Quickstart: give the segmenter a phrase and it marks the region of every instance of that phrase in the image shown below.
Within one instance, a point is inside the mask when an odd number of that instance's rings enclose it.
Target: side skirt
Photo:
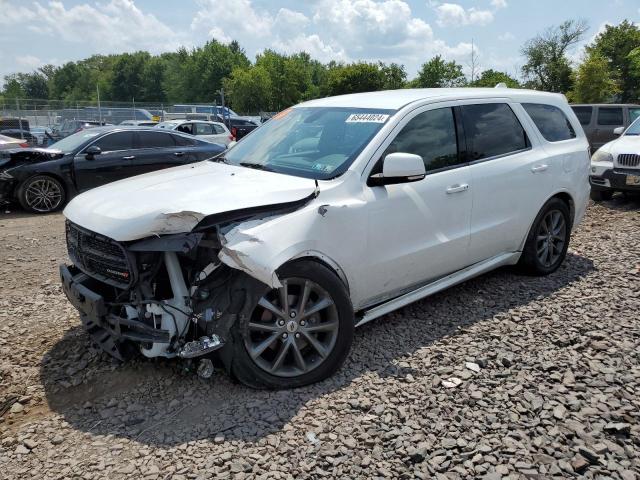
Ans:
[[[495,256],[481,262],[472,265],[414,290],[362,312],[360,317],[355,326],[358,327],[381,316],[455,285],[504,265],[511,265],[516,264],[522,252],[510,252]]]

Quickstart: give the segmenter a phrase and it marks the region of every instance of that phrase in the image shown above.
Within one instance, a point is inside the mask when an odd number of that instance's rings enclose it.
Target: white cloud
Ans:
[[[251,0],[198,0],[199,9],[190,26],[196,34],[205,32],[209,36],[225,42],[236,38],[251,56],[268,47],[287,53],[305,51],[322,61],[391,61],[405,63],[411,75],[419,64],[436,54],[442,54],[448,57],[460,57],[469,53],[471,45],[463,42],[456,45],[450,45],[434,36],[431,26],[422,19],[414,16],[408,3],[402,0],[317,0],[309,4],[311,12],[308,16],[298,11],[281,8],[275,15],[255,7]],[[471,9],[469,14],[476,23],[483,14]]]
[[[505,42],[515,40],[515,36],[510,32],[505,32],[502,34],[498,35],[497,39],[502,42]]]
[[[494,18],[493,12],[486,10],[479,10],[473,7],[466,9],[459,4],[451,3],[443,3],[435,7],[438,25],[442,27],[452,26],[481,25],[485,25],[492,22]]]
[[[20,66],[21,70],[26,70],[30,71],[35,69],[43,65],[45,63],[41,59],[35,56],[31,55],[25,55],[21,56],[16,56],[15,59],[16,64]]]
[[[505,8],[508,6],[507,1],[508,0],[492,0],[491,3],[491,5],[497,9]]]
[[[94,6],[85,3],[68,8],[60,1],[51,1],[44,5],[35,1],[28,10],[33,13],[33,17],[27,15],[26,19],[32,22],[26,26],[30,31],[74,43],[89,43],[96,52],[105,53],[139,50],[146,50],[157,52],[174,49],[181,43],[179,37],[174,31],[151,14],[144,13],[134,4],[133,0],[111,0],[107,3],[98,3]]]

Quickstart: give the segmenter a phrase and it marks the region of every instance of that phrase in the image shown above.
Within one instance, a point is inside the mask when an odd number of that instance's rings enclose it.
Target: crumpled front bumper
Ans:
[[[63,290],[68,299],[79,312],[84,327],[100,348],[116,358],[123,360],[122,341],[127,340],[142,343],[170,343],[170,335],[168,331],[155,328],[135,319],[126,318],[110,313],[104,297],[90,288],[91,282],[97,282],[74,266],[60,265],[60,276]]]

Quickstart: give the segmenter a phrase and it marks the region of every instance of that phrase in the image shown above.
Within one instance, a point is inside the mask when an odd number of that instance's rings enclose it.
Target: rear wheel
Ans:
[[[298,387],[322,380],[333,374],[342,364],[348,353],[352,342],[354,326],[354,314],[348,294],[341,280],[324,265],[311,261],[297,261],[284,266],[277,273],[283,287],[276,289],[266,289],[244,321],[238,320],[233,327],[233,340],[230,370],[237,379],[251,387],[277,389]]]
[[[570,214],[569,209],[565,202],[557,198],[551,198],[541,210],[535,220],[527,238],[519,264],[522,271],[534,275],[546,275],[556,271],[565,258],[570,238],[571,228]]]
[[[22,207],[26,210],[35,213],[47,213],[55,211],[64,206],[66,195],[64,188],[61,182],[51,176],[45,175],[36,175],[26,180],[20,187],[18,191],[18,199]]]
[[[604,201],[611,200],[611,199],[613,195],[613,191],[609,190],[597,190],[591,189],[590,194],[590,198],[595,201]]]

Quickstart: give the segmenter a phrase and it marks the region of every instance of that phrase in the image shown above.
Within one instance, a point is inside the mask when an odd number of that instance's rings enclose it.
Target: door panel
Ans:
[[[469,167],[463,166],[455,169],[433,174],[418,182],[371,188],[369,203],[368,228],[368,242],[369,262],[365,279],[366,289],[372,297],[380,300],[393,296],[404,289],[432,280],[465,267],[467,263],[471,206],[471,194],[470,189],[471,179]],[[464,187],[456,192],[446,192],[457,187]]]
[[[550,160],[530,127],[530,123],[520,105],[503,103],[486,103],[461,106],[465,119],[464,123],[469,151],[478,159],[470,163],[470,174],[473,182],[469,256],[471,263],[476,263],[502,253],[518,251],[531,223],[546,199],[552,193],[554,175],[560,175],[563,167]],[[523,126],[527,125],[532,135],[528,135]]]
[[[82,191],[131,176],[131,160],[137,155],[134,146],[134,133],[128,131],[111,133],[100,138],[91,144],[99,147],[103,152],[88,159],[84,152],[85,148],[74,157],[74,168],[78,190]]]
[[[451,106],[436,108],[430,105],[411,114],[399,124],[370,174],[378,174],[382,169],[382,160],[388,153],[401,152],[420,155],[425,163],[427,177],[417,182],[368,188],[366,193],[368,213],[367,251],[368,261],[363,270],[366,293],[371,304],[392,297],[414,287],[462,268],[468,264],[467,257],[471,208],[471,179],[469,169],[464,163],[458,148],[456,120]]]
[[[168,132],[158,131],[138,131],[138,148],[135,158],[132,161],[132,170],[131,175],[138,175],[182,164],[187,163],[191,160],[191,155],[188,148],[176,145],[175,136]]]

